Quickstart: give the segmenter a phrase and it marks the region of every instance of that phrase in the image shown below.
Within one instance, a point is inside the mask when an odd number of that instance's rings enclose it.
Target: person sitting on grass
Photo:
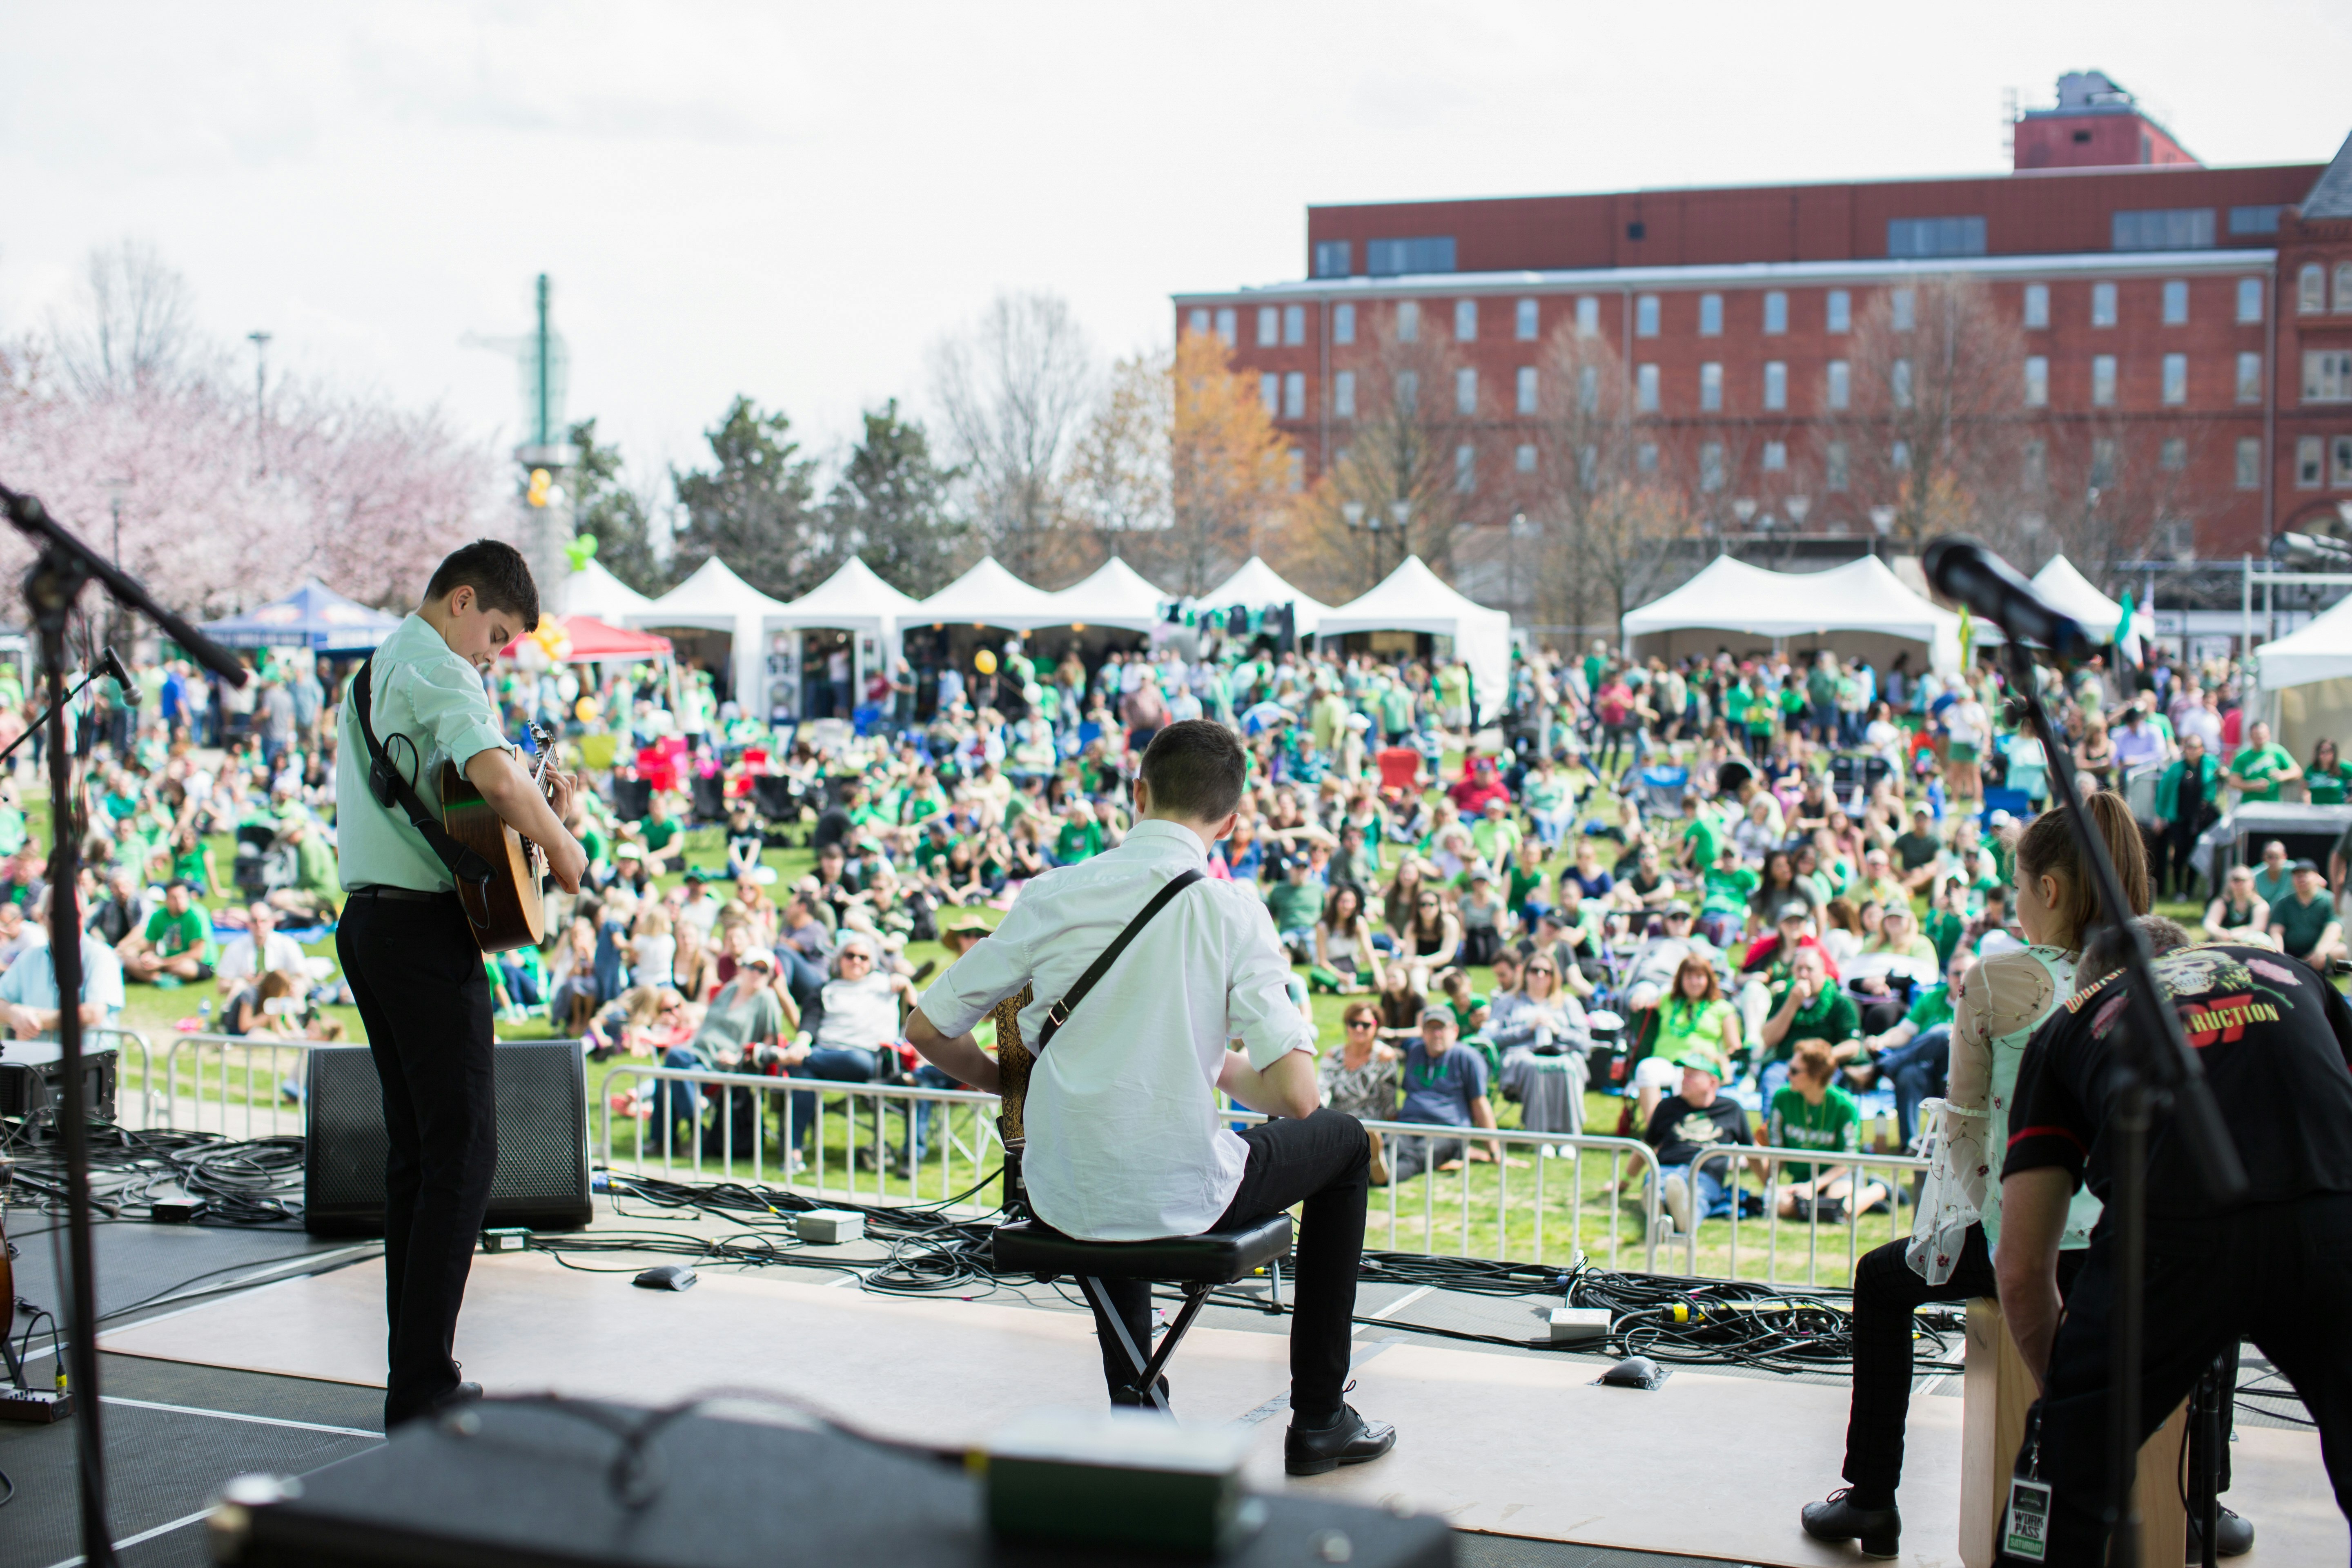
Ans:
[[[1695,1056],[1679,1062],[1683,1079],[1678,1094],[1661,1100],[1643,1135],[1656,1154],[1661,1180],[1660,1205],[1674,1222],[1677,1235],[1691,1235],[1696,1220],[1729,1217],[1738,1174],[1734,1161],[1717,1152],[1727,1145],[1753,1146],[1755,1141],[1744,1109],[1718,1094],[1719,1079],[1709,1058]]]
[[[845,931],[832,958],[833,975],[821,992],[822,1016],[814,1030],[803,1029],[783,1057],[793,1076],[853,1082],[873,1082],[896,1067],[897,1047],[904,1039],[899,999],[911,1005],[917,998],[914,984],[904,974],[877,973],[878,942],[864,932]],[[793,1093],[793,1147],[803,1148],[817,1109],[817,1092],[805,1090]],[[878,1163],[875,1143],[868,1143],[861,1152],[865,1159]],[[910,1176],[907,1161],[898,1173]]]
[[[1820,1039],[1829,1042],[1837,1059],[1845,1060],[1861,1051],[1860,1013],[1853,1000],[1828,978],[1825,957],[1819,949],[1805,947],[1791,954],[1790,984],[1771,998],[1771,1009],[1759,1028],[1759,1041],[1767,1055],[1759,1077],[1759,1087],[1769,1096],[1784,1082],[1796,1040]]]
[[[1901,1141],[1907,1148],[1913,1141],[1917,1107],[1928,1097],[1942,1094],[1947,1076],[1950,1029],[1955,1003],[1966,976],[1978,959],[1964,946],[1954,951],[1941,984],[1918,988],[1906,1015],[1890,1027],[1863,1040],[1864,1060],[1855,1063],[1858,1083],[1864,1089],[1889,1082],[1894,1086]]]
[[[18,1039],[53,1038],[61,1015],[51,944],[45,942],[19,953],[0,976],[0,1005],[10,1034]],[[112,1025],[124,1005],[122,971],[114,951],[85,931],[81,943],[80,1020],[85,1029]],[[33,900],[37,920],[45,928],[51,926],[47,889]]]
[[[788,998],[773,982],[776,962],[774,953],[761,948],[745,952],[733,979],[722,986],[685,1043],[663,1046],[659,1058],[664,1067],[747,1073],[758,1070],[760,1047],[775,1046],[797,1022]],[[664,1080],[656,1098],[657,1114],[667,1127],[679,1121],[699,1126],[701,1092],[694,1083]],[[656,987],[659,999],[656,1025],[676,1026],[689,1016],[691,1009],[672,987]],[[731,1151],[740,1156],[751,1153],[750,1149],[739,1139]]]
[[[1313,932],[1314,966],[1310,971],[1310,984],[1317,990],[1341,994],[1358,994],[1371,989],[1376,970],[1377,955],[1359,887],[1343,882],[1333,888]]]
[[[1423,1008],[1419,1022],[1420,1037],[1406,1051],[1403,1063],[1404,1098],[1396,1121],[1453,1127],[1493,1129],[1497,1125],[1487,1091],[1487,1065],[1480,1052],[1458,1047],[1456,1015],[1448,1005],[1433,1005]],[[1499,1141],[1489,1141],[1483,1149],[1471,1148],[1461,1138],[1400,1137],[1391,1174],[1399,1184],[1425,1171],[1448,1172],[1461,1170],[1464,1159],[1503,1161]]]
[[[1770,1103],[1765,1142],[1771,1147],[1859,1153],[1862,1114],[1853,1096],[1833,1082],[1837,1069],[1828,1045],[1819,1040],[1805,1040],[1796,1047],[1787,1084],[1777,1091]],[[1854,1198],[1853,1174],[1850,1166],[1818,1167],[1810,1162],[1788,1161],[1778,1166],[1776,1213],[1780,1218],[1810,1218],[1817,1222],[1838,1223],[1843,1219],[1847,1202]],[[1859,1201],[1864,1213],[1885,1200],[1887,1189],[1876,1181],[1866,1181]]]
[[[174,986],[212,977],[213,929],[207,911],[194,901],[187,883],[175,880],[166,887],[163,906],[151,915],[143,930],[125,939],[118,950],[125,977],[141,983]]]
[[[2308,963],[2325,976],[2330,962],[2347,957],[2343,929],[2316,863],[2306,858],[2293,862],[2291,889],[2287,896],[2273,902],[2270,910],[2270,932],[2284,952]]]
[[[1340,1050],[1323,1054],[1317,1073],[1324,1104],[1366,1121],[1394,1120],[1397,1111],[1402,1054],[1380,1039],[1381,1013],[1370,1002],[1351,1002],[1342,1010],[1343,1039]],[[1371,1184],[1387,1184],[1389,1173],[1380,1132],[1369,1131]]]
[[[277,911],[266,902],[257,901],[247,910],[247,929],[221,945],[216,976],[221,992],[229,995],[251,985],[257,975],[281,971],[300,983],[308,978],[307,958],[298,942],[276,930]]]

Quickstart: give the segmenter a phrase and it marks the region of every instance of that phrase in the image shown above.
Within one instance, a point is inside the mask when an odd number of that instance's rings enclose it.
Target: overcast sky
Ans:
[[[1059,290],[1108,356],[1167,336],[1170,292],[1299,277],[1308,203],[1999,170],[2002,88],[2044,102],[2063,68],[2104,68],[2152,106],[2190,151],[2210,163],[2326,161],[2352,128],[2339,66],[2352,52],[2352,5],[2328,4],[1814,5],[1015,4],[830,5],[506,4],[5,4],[0,133],[0,331],[36,326],[69,296],[76,263],[94,244],[146,238],[190,278],[205,327],[228,338],[268,329],[277,363],[444,408],[466,427],[516,439],[519,400],[512,363],[462,339],[526,330],[532,275],[548,271],[572,356],[570,415],[596,415],[644,471],[702,457],[699,434],[738,390],[789,413],[816,450],[848,438],[860,407],[893,395],[925,405],[925,349],[1005,289]]]

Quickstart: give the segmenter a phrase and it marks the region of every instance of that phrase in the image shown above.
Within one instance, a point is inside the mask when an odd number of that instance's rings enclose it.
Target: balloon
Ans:
[[[592,696],[583,696],[577,702],[574,711],[579,721],[583,723],[593,723],[601,710],[598,700]]]
[[[571,572],[583,572],[597,552],[598,540],[593,532],[578,534],[566,547]]]
[[[998,667],[997,656],[991,650],[983,648],[975,653],[975,667],[982,675],[992,675],[995,673]]]

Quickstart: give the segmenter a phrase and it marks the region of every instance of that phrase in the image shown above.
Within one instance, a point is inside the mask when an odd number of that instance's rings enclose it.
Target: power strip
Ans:
[[[29,1424],[50,1424],[72,1415],[72,1397],[69,1392],[57,1389],[19,1389],[0,1385],[0,1420]]]

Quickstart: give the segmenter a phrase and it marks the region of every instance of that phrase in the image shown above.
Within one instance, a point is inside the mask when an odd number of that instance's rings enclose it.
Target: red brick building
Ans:
[[[1768,510],[1795,495],[1809,531],[1867,531],[1869,513],[1895,498],[1865,493],[1834,440],[1854,331],[1884,300],[1896,322],[1919,280],[1957,272],[1984,280],[1993,306],[2022,328],[2027,359],[2016,405],[2035,425],[2098,420],[2113,462],[2175,468],[2182,516],[2144,519],[2152,551],[2230,557],[2352,502],[2352,139],[2330,163],[2208,169],[2102,75],[2064,79],[2058,105],[2018,117],[2012,173],[1985,176],[1309,207],[1305,280],[1174,297],[1178,331],[1223,334],[1299,452],[1299,481],[1308,482],[1347,447],[1355,391],[1380,331],[1445,334],[1473,375],[1460,384],[1457,458],[1496,524],[1508,520],[1512,472],[1530,472],[1532,424],[1566,388],[1543,384],[1541,348],[1563,321],[1604,338],[1621,361],[1638,415],[1727,507],[1735,495]]]

